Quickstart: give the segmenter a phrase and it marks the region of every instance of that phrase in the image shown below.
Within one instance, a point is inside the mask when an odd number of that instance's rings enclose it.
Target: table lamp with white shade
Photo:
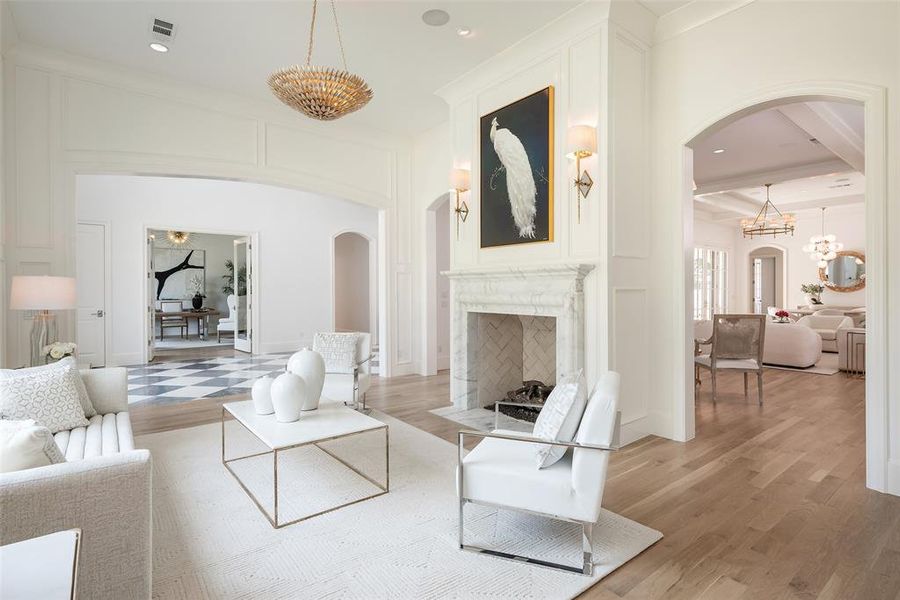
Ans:
[[[34,311],[31,335],[31,366],[45,363],[41,350],[47,345],[57,341],[57,325],[55,315],[50,311],[59,310],[70,310],[76,308],[76,279],[68,277],[42,276],[13,276],[10,297],[10,309]]]

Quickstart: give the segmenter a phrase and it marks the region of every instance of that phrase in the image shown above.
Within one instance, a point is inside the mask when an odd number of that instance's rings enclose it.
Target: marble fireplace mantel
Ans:
[[[595,265],[587,263],[562,264],[531,266],[490,267],[446,272],[451,284],[452,308],[451,397],[457,408],[476,408],[488,402],[478,399],[478,361],[490,357],[478,357],[478,313],[488,313],[554,317],[556,321],[556,373],[558,379],[575,372],[584,366],[584,315],[583,280]]]

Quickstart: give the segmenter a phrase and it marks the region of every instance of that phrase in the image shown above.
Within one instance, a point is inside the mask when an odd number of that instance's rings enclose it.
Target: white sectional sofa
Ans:
[[[0,544],[4,545],[66,529],[78,528],[82,529],[82,542],[77,586],[80,598],[101,599],[145,599],[151,596],[151,470],[150,453],[146,450],[135,450],[127,404],[127,376],[124,367],[81,371],[85,386],[98,414],[91,418],[88,426],[56,433],[54,438],[66,458],[64,463],[0,474]]]
[[[822,338],[822,350],[826,352],[838,353],[838,330],[844,328],[852,328],[854,325],[853,319],[847,316],[833,315],[807,315],[798,320],[797,324],[808,327]]]

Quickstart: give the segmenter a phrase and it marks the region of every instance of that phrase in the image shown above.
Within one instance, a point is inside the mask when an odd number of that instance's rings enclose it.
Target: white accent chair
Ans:
[[[217,326],[217,341],[221,343],[221,334],[224,332],[231,332],[233,337],[236,329],[237,317],[237,300],[235,294],[229,294],[226,299],[229,312],[229,317],[219,319]]]
[[[819,315],[815,314],[802,317],[796,324],[808,327],[820,336],[822,340],[822,350],[825,352],[838,353],[837,333],[839,329],[853,327],[853,321],[850,317],[835,315]]]
[[[717,397],[717,371],[741,372],[743,376],[745,399],[748,395],[748,373],[755,373],[757,377],[759,406],[763,405],[763,357],[765,345],[766,323],[767,319],[766,315],[748,314],[719,314],[714,316],[712,323],[712,334],[709,339],[695,341],[696,345],[711,345],[709,355],[698,355],[694,357],[695,367],[710,369],[712,384],[712,400],[715,405]],[[695,377],[695,383],[700,379]]]
[[[599,519],[610,451],[618,450],[619,420],[618,405],[619,375],[613,371],[602,375],[589,400],[573,442],[536,442],[536,438],[520,432],[500,430],[490,432],[460,431],[458,441],[457,489],[459,501],[459,549],[533,563],[590,576],[593,571],[592,543],[591,539],[593,526]],[[464,508],[469,503],[521,511],[580,524],[582,528],[583,563],[577,567],[549,562],[466,544],[464,540]],[[537,450],[543,443],[574,449],[549,468],[538,469],[536,461]],[[481,442],[464,457],[464,441],[466,437],[481,437]]]
[[[366,405],[366,394],[371,385],[371,361],[374,357],[371,351],[371,333],[358,332],[354,355],[351,363],[355,365],[352,373],[333,373],[326,372],[322,396],[332,400],[340,401],[352,408],[368,414],[369,410]]]
[[[123,367],[81,371],[88,394],[98,414],[89,419],[89,426],[55,433],[54,438],[67,462],[0,474],[0,544],[5,545],[67,529],[79,528],[82,532],[77,588],[79,598],[150,598],[152,562],[151,541],[151,460],[148,450],[134,448],[127,398],[127,372]]]

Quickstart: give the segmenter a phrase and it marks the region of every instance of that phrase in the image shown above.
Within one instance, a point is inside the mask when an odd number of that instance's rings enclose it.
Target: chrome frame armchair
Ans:
[[[622,413],[617,410],[611,445],[598,445],[569,442],[548,441],[526,435],[512,435],[507,433],[461,430],[458,434],[458,458],[457,481],[459,500],[458,545],[461,550],[527,563],[590,576],[593,574],[593,560],[592,537],[594,523],[570,518],[562,515],[530,510],[518,507],[513,507],[476,500],[466,497],[464,487],[464,442],[466,436],[498,439],[515,442],[536,443],[599,452],[613,452],[619,450],[619,432]],[[496,508],[502,508],[578,524],[582,526],[582,565],[576,566],[552,562],[517,554],[466,544],[464,538],[464,509],[466,504],[475,504]]]

